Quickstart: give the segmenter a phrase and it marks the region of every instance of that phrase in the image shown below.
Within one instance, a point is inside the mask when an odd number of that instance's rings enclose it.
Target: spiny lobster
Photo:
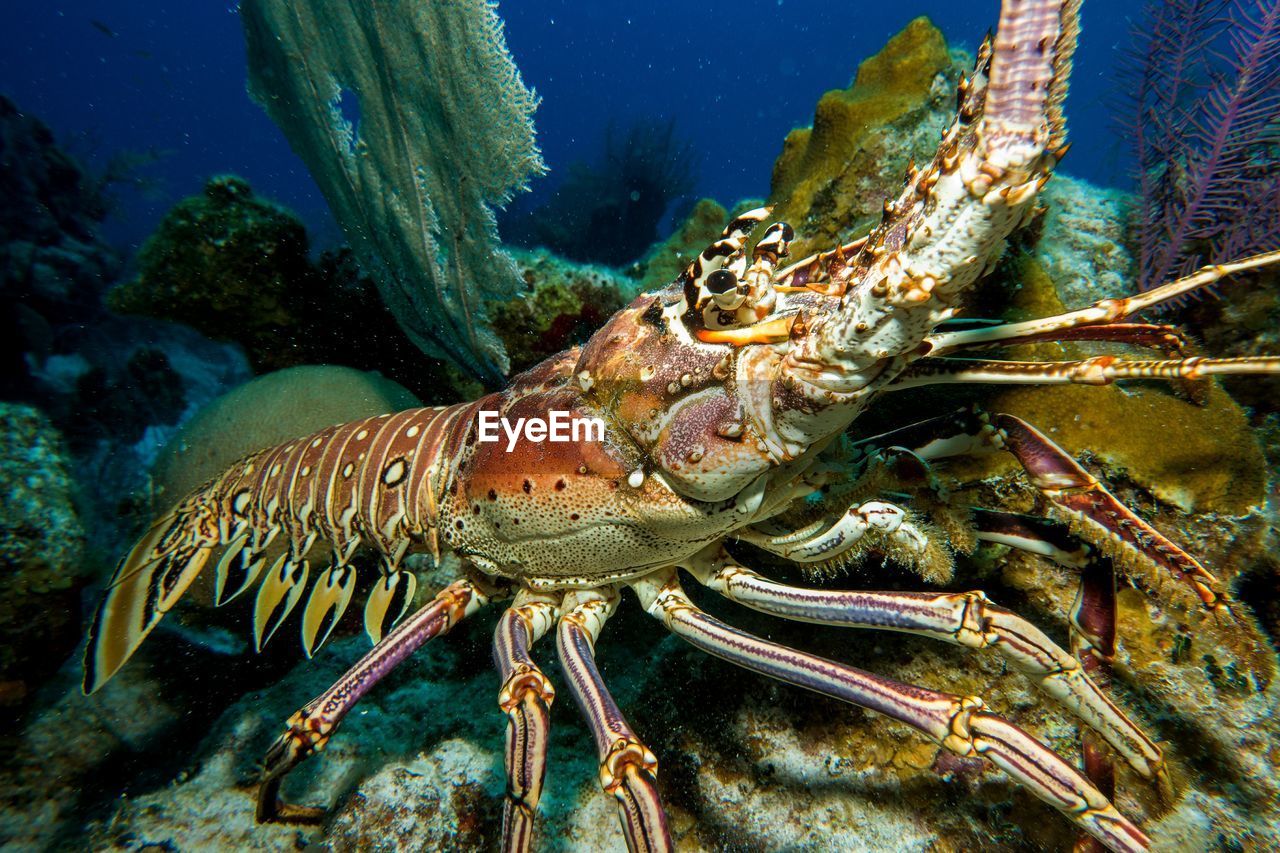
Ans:
[[[114,575],[91,630],[85,663],[85,690],[95,691],[121,667],[219,549],[215,596],[220,604],[258,584],[253,631],[259,649],[309,591],[300,627],[308,656],[326,640],[358,586],[352,556],[362,546],[381,555],[381,573],[368,595],[363,624],[375,646],[339,681],[296,713],[267,755],[257,809],[259,820],[316,820],[319,810],[281,803],[279,785],[293,767],[322,748],[357,701],[414,650],[493,600],[514,598],[498,622],[493,645],[508,722],[503,847],[527,850],[543,782],[553,688],[532,657],[531,646],[553,628],[563,672],[597,742],[602,788],[615,797],[630,849],[667,850],[673,843],[655,782],[657,761],[629,726],[594,665],[594,644],[626,588],[666,627],[699,648],[746,668],[898,719],[960,756],[984,756],[1112,851],[1142,851],[1149,839],[1107,799],[1104,746],[1086,741],[1086,773],[983,705],[982,700],[912,686],[752,636],[700,611],[682,589],[679,572],[745,606],[794,620],[916,633],[976,649],[994,647],[1147,779],[1165,780],[1161,751],[1098,687],[1114,644],[1113,578],[1079,555],[1102,543],[1140,576],[1170,575],[1190,585],[1208,610],[1225,611],[1227,599],[1211,573],[1128,509],[1045,435],[1015,416],[971,413],[939,417],[854,444],[844,431],[881,393],[930,383],[1107,383],[1124,379],[1194,380],[1222,374],[1280,373],[1280,357],[1135,360],[1105,356],[1074,362],[1038,363],[953,358],[956,350],[1033,341],[1087,340],[1147,345],[1170,338],[1167,327],[1129,322],[1130,316],[1238,272],[1280,261],[1280,251],[1206,269],[1146,293],[1028,322],[959,329],[947,327],[963,296],[1000,258],[1008,235],[1035,215],[1037,196],[1066,147],[1062,108],[1077,31],[1078,1],[1005,0],[996,36],[980,49],[974,73],[959,86],[959,114],[927,168],[914,169],[869,236],[783,267],[793,229],[774,222],[752,246],[748,236],[768,210],[740,215],[666,290],[638,297],[589,340],[515,378],[507,389],[467,404],[407,411],[340,425],[251,455],[180,502],[139,541]],[[1073,539],[1038,519],[991,511],[974,513],[977,537],[1028,550],[1083,570],[1070,653],[981,593],[839,591],[783,585],[736,563],[723,543],[738,539],[797,564],[828,564],[874,548],[934,579],[950,571],[951,554],[912,513],[885,501],[855,499],[876,470],[897,457],[920,464],[985,449],[1012,452],[1058,515],[1072,520]],[[478,438],[482,411],[513,420],[564,412],[606,424],[602,441],[491,443]],[[403,562],[409,552],[460,556],[464,574],[407,618],[417,582]],[[309,556],[330,548],[330,564],[312,580]]]

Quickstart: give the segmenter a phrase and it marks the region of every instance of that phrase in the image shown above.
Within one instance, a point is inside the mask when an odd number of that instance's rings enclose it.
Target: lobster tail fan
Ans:
[[[90,630],[85,652],[83,689],[86,694],[94,693],[124,665],[166,612],[170,610],[198,575],[219,542],[218,530],[207,521],[211,515],[202,504],[188,500],[155,523],[118,567],[102,598]]]

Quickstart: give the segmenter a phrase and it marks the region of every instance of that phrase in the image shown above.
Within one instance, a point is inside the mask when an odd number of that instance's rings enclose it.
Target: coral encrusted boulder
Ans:
[[[78,642],[80,622],[79,592],[84,582],[81,565],[85,536],[72,502],[72,485],[60,435],[39,411],[26,405],[0,403],[0,517],[0,720],[25,702],[33,687],[50,677]]]

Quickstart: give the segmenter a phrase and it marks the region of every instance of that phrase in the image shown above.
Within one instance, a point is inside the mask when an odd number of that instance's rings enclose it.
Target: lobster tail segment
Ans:
[[[165,613],[169,611],[197,577],[220,540],[215,513],[205,498],[208,490],[202,490],[184,501],[170,513],[158,520],[119,565],[103,596],[89,633],[84,662],[83,692],[92,694],[123,666]]]

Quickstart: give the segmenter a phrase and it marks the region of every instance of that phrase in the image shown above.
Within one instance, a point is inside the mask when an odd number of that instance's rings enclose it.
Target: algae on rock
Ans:
[[[849,89],[828,91],[818,102],[812,127],[790,131],[773,169],[770,196],[774,219],[791,223],[797,234],[791,253],[798,258],[850,239],[859,228],[869,227],[896,185],[886,185],[885,176],[902,177],[912,157],[922,163],[933,156],[939,135],[953,119],[955,86],[960,74],[940,31],[925,17],[915,18],[879,52],[861,63]]]
[[[304,4],[273,0],[246,0],[241,7],[248,49],[250,91],[280,127],[320,187],[364,269],[376,280],[383,298],[409,337],[430,356],[450,358],[475,376],[496,384],[508,365],[502,344],[486,323],[485,300],[516,295],[520,283],[512,258],[500,250],[492,206],[505,204],[529,177],[544,170],[531,121],[538,100],[524,85],[504,43],[502,24],[489,2],[468,0],[448,4],[403,0],[372,4],[351,0],[320,0]]]
[[[524,298],[490,305],[496,329],[503,340],[511,360],[512,373],[522,371],[572,346],[583,344],[614,312],[625,306],[627,283],[623,277],[609,268],[567,260],[544,250],[512,250],[526,290]]]
[[[5,496],[0,508],[0,708],[6,712],[25,703],[34,687],[53,675],[60,661],[73,650],[79,639],[79,593],[86,580],[83,563],[84,531],[73,504],[71,477],[60,434],[38,410],[22,404],[0,403],[0,493]]]
[[[309,258],[309,241],[303,223],[286,210],[256,195],[246,181],[233,175],[209,179],[201,194],[185,198],[171,209],[137,254],[138,276],[114,287],[107,293],[107,306],[118,313],[148,316],[189,325],[212,338],[240,342],[256,369],[269,369],[288,365],[282,362],[296,346],[290,327],[296,324],[297,303],[306,298],[316,275]]]
[[[722,231],[729,221],[729,212],[713,199],[703,198],[697,202],[684,222],[666,239],[652,246],[643,258],[627,271],[627,276],[637,281],[636,292],[651,292],[666,287],[690,264],[696,255],[721,237]]]

